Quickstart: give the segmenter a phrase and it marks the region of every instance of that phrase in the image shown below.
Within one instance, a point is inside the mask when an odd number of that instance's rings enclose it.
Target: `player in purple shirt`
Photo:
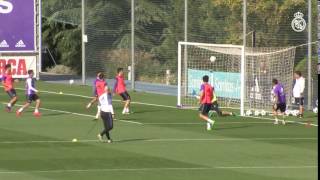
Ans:
[[[286,96],[284,90],[283,85],[279,83],[277,79],[273,79],[272,81],[273,85],[272,92],[273,104],[274,102],[273,109],[273,113],[275,117],[275,121],[274,124],[278,124],[278,120],[279,121],[277,116],[280,115],[282,115],[283,119],[282,120],[282,124],[285,125],[284,114],[284,113],[286,110]]]
[[[35,117],[40,117],[41,115],[41,113],[39,111],[40,104],[41,102],[39,96],[37,95],[38,91],[39,90],[35,89],[35,85],[34,72],[33,70],[28,70],[28,76],[29,76],[26,80],[26,84],[25,86],[26,90],[26,94],[27,102],[18,110],[17,110],[16,114],[17,116],[21,116],[21,115],[24,110],[25,109],[31,105],[32,101],[35,101],[36,103],[35,109],[34,113],[33,113]]]

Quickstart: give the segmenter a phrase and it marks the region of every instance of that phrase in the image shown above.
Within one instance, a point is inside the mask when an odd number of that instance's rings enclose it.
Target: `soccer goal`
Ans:
[[[245,110],[270,110],[272,104],[271,100],[272,78],[276,78],[284,85],[287,95],[291,95],[291,89],[295,51],[295,47],[281,48],[244,48],[244,46],[224,44],[213,44],[186,42],[178,42],[178,91],[177,106],[183,108],[194,108],[198,106],[198,97],[203,76],[208,75],[210,79],[210,83],[214,86],[216,96],[221,107],[239,109],[241,115],[245,115]]]

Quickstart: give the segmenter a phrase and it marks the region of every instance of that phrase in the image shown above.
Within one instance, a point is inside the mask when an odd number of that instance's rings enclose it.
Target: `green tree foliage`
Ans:
[[[135,44],[136,50],[140,53],[148,53],[148,58],[158,64],[164,67],[168,67],[174,71],[176,69],[177,49],[178,41],[184,41],[184,0],[136,0],[135,9]],[[248,16],[247,32],[256,31],[256,46],[261,47],[277,47],[294,46],[305,43],[307,39],[307,31],[300,33],[294,32],[291,28],[291,21],[295,12],[299,11],[304,13],[307,21],[307,0],[248,0]],[[242,44],[242,0],[188,0],[188,41],[214,43]],[[89,57],[96,55],[89,53],[94,53],[107,56],[117,50],[129,49],[131,45],[131,0],[86,0],[86,22],[87,26],[86,30],[91,39],[101,39],[101,41],[97,41],[94,47],[88,46]],[[60,63],[71,66],[80,72],[81,46],[80,14],[81,0],[46,0],[42,1],[44,21],[43,26],[43,41],[50,49],[54,51]],[[316,39],[316,29],[317,16],[316,1],[313,1],[313,38]],[[305,54],[306,48],[301,48],[297,50],[297,62],[305,58]],[[251,37],[249,34],[247,38],[248,44],[246,45],[251,46]]]

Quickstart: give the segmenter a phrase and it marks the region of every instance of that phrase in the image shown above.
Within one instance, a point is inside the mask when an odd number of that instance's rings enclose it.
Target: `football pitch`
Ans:
[[[11,114],[0,110],[0,179],[7,180],[21,179],[26,180],[38,180],[61,179],[65,180],[112,179],[128,180],[137,179],[159,179],[203,180],[201,179],[236,180],[314,180],[318,177],[317,167],[318,147],[318,123],[317,116],[313,113],[307,113],[303,119],[288,117],[292,122],[285,125],[273,125],[271,119],[265,118],[235,117],[215,117],[216,123],[212,131],[205,131],[205,123],[199,120],[197,110],[180,110],[175,107],[177,97],[135,92],[130,92],[133,102],[132,106],[133,114],[121,116],[122,104],[119,97],[115,97],[113,102],[117,119],[114,123],[114,128],[111,132],[114,143],[110,144],[98,142],[96,136],[102,129],[102,120],[92,121],[97,108],[85,109],[92,93],[91,87],[84,86],[53,84],[38,81],[37,87],[43,91],[39,94],[42,101],[41,118],[36,118],[32,116],[33,109],[29,108],[19,119],[15,115],[16,106]],[[17,89],[20,99],[18,106],[25,102],[24,89]],[[7,95],[1,90],[0,99],[4,110],[4,104],[8,99]],[[312,126],[305,126],[306,122],[311,122]],[[71,142],[75,137],[79,142]],[[22,83],[17,86],[23,88]]]

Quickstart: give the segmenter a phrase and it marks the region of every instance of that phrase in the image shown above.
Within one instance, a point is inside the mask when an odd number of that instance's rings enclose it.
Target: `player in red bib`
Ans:
[[[97,75],[97,77],[94,82],[93,87],[94,90],[93,95],[93,99],[88,103],[87,108],[87,109],[90,108],[92,104],[96,102],[101,95],[104,94],[105,90],[105,88],[107,85],[105,78],[103,73],[99,72]],[[95,121],[96,120],[99,118],[100,112],[100,104],[98,104],[97,109],[97,113],[95,117]]]
[[[207,130],[211,130],[213,125],[214,125],[214,121],[209,118],[208,115],[209,111],[211,110],[212,104],[213,94],[213,90],[212,86],[207,82],[209,82],[209,78],[206,74],[204,77],[203,75],[203,84],[201,85],[200,92],[200,97],[199,102],[200,106],[199,110],[200,112],[199,117],[203,120],[207,122]]]
[[[13,76],[12,78],[11,64],[7,64],[5,67],[5,72],[2,77],[2,84],[6,93],[9,95],[10,99],[10,100],[6,107],[6,111],[9,112],[13,109],[12,108],[17,101],[17,95],[13,85],[14,81]]]
[[[130,106],[131,98],[126,89],[126,84],[125,84],[123,68],[118,68],[117,73],[118,73],[115,79],[115,83],[114,87],[113,92],[121,96],[125,104],[124,103],[124,108],[122,112],[122,114],[129,114],[130,112]]]

